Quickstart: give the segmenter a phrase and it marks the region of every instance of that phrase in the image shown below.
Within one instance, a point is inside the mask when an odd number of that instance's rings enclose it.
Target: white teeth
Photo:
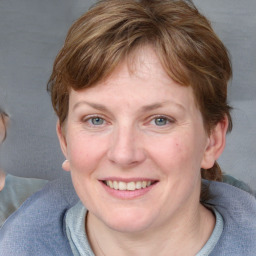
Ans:
[[[117,181],[113,181],[113,188],[116,190],[119,188],[118,183]]]
[[[145,188],[151,185],[153,183],[150,181],[146,181],[128,182],[128,183],[121,181],[109,181],[111,180],[105,182],[105,184],[111,188],[115,189],[116,190],[121,190],[126,191],[124,190],[133,191],[137,189],[140,189]]]
[[[118,185],[119,190],[127,190],[127,186],[125,182],[119,182],[119,187]]]
[[[113,182],[111,181],[107,181],[107,185],[111,188],[113,188]]]
[[[141,189],[142,185],[141,182],[136,182],[136,189]]]
[[[146,188],[147,184],[146,180],[145,182],[144,180],[142,183],[142,188]]]
[[[132,190],[130,191],[135,190],[135,183],[134,182],[130,182],[128,183],[127,184],[127,190]]]

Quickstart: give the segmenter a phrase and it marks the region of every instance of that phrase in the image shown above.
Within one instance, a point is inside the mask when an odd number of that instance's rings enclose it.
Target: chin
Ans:
[[[147,213],[140,211],[135,211],[128,210],[124,211],[119,211],[118,213],[108,214],[108,216],[104,216],[104,219],[102,219],[105,225],[109,227],[109,228],[119,232],[126,233],[135,233],[142,232],[148,229],[151,225],[153,221],[154,217],[151,212],[147,214]]]

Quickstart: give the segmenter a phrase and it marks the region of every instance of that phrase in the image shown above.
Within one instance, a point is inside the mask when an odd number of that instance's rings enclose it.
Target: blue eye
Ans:
[[[167,124],[169,121],[168,119],[163,117],[158,117],[160,118],[155,118],[154,121],[155,125],[159,126],[163,126]]]
[[[92,125],[94,125],[98,126],[99,125],[103,125],[104,123],[104,119],[99,117],[93,117],[95,118],[90,118],[90,121]]]

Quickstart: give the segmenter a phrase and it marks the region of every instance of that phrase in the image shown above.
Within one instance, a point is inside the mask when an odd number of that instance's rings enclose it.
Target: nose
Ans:
[[[125,167],[129,167],[143,162],[146,158],[146,154],[143,145],[141,136],[138,133],[135,128],[129,127],[118,127],[113,133],[111,137],[110,148],[109,146],[108,155],[108,159],[112,162],[120,166]]]

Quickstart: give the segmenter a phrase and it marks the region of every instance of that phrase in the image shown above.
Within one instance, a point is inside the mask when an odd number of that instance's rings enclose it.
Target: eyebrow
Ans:
[[[162,107],[163,107],[164,104],[162,103],[157,103],[148,105],[142,107],[142,112],[148,112],[153,110],[158,109]]]
[[[79,102],[78,102],[74,105],[73,110],[74,110],[80,106],[81,105],[88,105],[93,108],[101,111],[108,111],[108,110],[104,105],[90,102],[86,101],[81,101]]]
[[[183,105],[180,104],[175,102],[165,101],[166,102],[159,103],[155,103],[143,106],[140,111],[143,112],[147,112],[158,109],[169,103],[171,103],[178,107],[178,108],[183,110],[185,109]],[[80,101],[75,104],[73,108],[73,111],[81,105],[85,105],[84,104],[89,106],[100,111],[110,112],[107,107],[101,104],[89,102],[87,101]]]

